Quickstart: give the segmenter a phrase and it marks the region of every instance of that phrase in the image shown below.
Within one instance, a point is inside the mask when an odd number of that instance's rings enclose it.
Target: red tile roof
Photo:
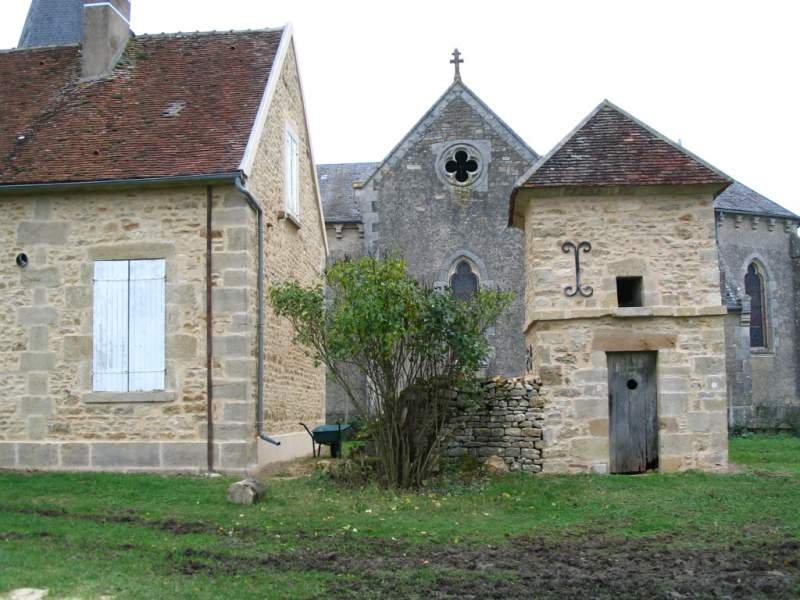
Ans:
[[[238,32],[159,35],[132,37],[111,78],[80,83],[80,46],[65,46],[0,52],[0,184],[44,183],[212,174],[238,171],[280,41],[282,29]]]
[[[567,186],[667,185],[730,183],[730,178],[607,101],[603,101],[564,141],[531,168],[520,187],[532,188]]]

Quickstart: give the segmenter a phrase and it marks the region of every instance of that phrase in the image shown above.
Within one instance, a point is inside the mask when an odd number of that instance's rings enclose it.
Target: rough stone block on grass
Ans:
[[[250,505],[261,501],[265,498],[266,490],[265,486],[260,482],[254,479],[246,479],[232,484],[228,490],[228,501],[237,504]]]

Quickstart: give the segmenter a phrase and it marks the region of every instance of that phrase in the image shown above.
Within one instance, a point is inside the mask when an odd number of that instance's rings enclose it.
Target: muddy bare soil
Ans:
[[[190,549],[176,559],[176,569],[186,577],[202,572],[211,576],[242,575],[259,570],[316,570],[341,576],[326,594],[326,598],[526,599],[537,598],[661,598],[672,600],[687,598],[783,598],[800,597],[800,542],[793,540],[756,544],[736,544],[712,550],[674,547],[670,540],[661,537],[635,540],[591,540],[542,543],[527,538],[513,539],[503,546],[476,548],[454,546],[444,547],[418,547],[380,540],[338,541],[325,549],[312,547],[287,553],[258,556],[239,556]]]

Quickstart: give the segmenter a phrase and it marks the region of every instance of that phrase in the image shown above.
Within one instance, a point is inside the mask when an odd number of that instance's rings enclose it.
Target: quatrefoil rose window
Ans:
[[[482,166],[478,150],[471,146],[463,144],[459,144],[448,149],[443,156],[442,165],[445,178],[452,184],[458,186],[469,186],[477,180],[481,173]]]

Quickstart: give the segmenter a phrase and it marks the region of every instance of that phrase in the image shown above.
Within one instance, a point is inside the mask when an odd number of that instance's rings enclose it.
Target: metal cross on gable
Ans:
[[[454,80],[459,81],[461,80],[460,73],[460,64],[464,64],[464,60],[460,58],[461,54],[456,47],[452,53],[453,59],[450,60],[450,64],[453,64],[455,68]]]

